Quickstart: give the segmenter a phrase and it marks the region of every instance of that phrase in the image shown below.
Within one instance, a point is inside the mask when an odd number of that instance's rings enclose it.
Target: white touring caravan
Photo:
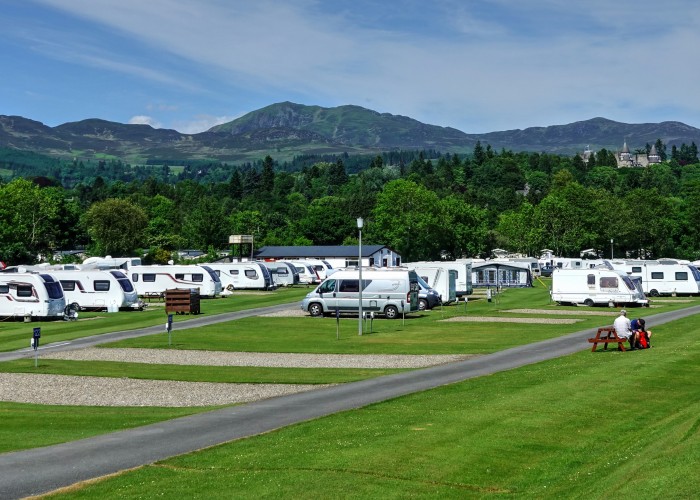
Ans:
[[[670,259],[661,259],[659,260],[614,260],[606,261],[606,266],[626,273],[631,276],[641,278],[642,288],[646,294],[652,297],[663,295],[700,295],[700,271],[694,266]]]
[[[418,299],[418,277],[416,273],[405,268],[362,268],[362,308],[364,312],[375,312],[383,315],[389,319],[396,319],[403,313],[409,313],[419,310]],[[304,298],[301,306],[302,310],[309,312],[312,316],[320,316],[337,311],[344,313],[356,313],[359,309],[360,290],[359,269],[343,269],[335,272],[313,291]]]
[[[454,271],[455,275],[455,293],[458,299],[465,295],[470,295],[473,293],[472,274],[472,259],[458,259],[454,261],[421,261],[409,263],[404,263],[404,265],[410,268],[413,266],[422,266],[437,267],[447,271]]]
[[[561,305],[568,304],[583,304],[589,306],[599,304],[608,305],[645,306],[649,303],[644,294],[638,281],[636,283],[623,272],[601,267],[590,269],[561,269],[555,268],[552,274],[552,280],[551,299]]]
[[[206,265],[137,265],[129,267],[128,275],[133,283],[139,296],[143,297],[163,295],[167,289],[196,289],[201,297],[215,297],[221,294],[222,290],[221,281],[215,272]]]
[[[325,280],[327,276],[329,270],[332,270],[333,268],[329,262],[325,260],[315,259],[304,259],[305,263],[312,266],[315,269],[319,279],[321,281]]]
[[[439,294],[442,304],[448,304],[457,300],[456,287],[456,283],[457,271],[450,269],[446,269],[443,267],[436,267],[429,264],[415,263],[405,264],[410,269],[415,270],[418,275],[426,282],[429,287],[433,289]]]
[[[264,265],[269,271],[271,275],[274,286],[291,286],[299,284],[299,274],[295,266],[287,262],[275,261],[261,261],[260,263]]]
[[[299,283],[304,284],[316,284],[321,281],[315,267],[305,261],[297,260],[293,260],[289,261],[284,261],[289,263],[295,267],[299,274]]]
[[[250,261],[251,262],[207,263],[206,266],[214,271],[221,281],[222,290],[221,295],[226,296],[230,295],[236,290],[246,289],[267,290],[272,290],[276,287],[273,282],[272,277],[267,267],[260,262]]]
[[[134,309],[140,307],[138,295],[132,283],[121,270],[92,270],[51,270],[50,273],[59,280],[63,289],[67,304],[74,305],[77,310],[105,310],[109,312],[115,312],[121,309]]]
[[[54,319],[63,319],[66,305],[64,293],[58,280],[50,274],[46,273],[22,272],[2,272],[0,276],[0,317],[7,318]]]

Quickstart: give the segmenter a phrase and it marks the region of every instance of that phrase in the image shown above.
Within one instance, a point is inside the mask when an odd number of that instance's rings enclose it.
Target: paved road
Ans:
[[[129,430],[63,444],[0,455],[0,498],[8,499],[40,494],[81,481],[128,469],[233,440],[258,434],[293,424],[432,388],[530,364],[580,351],[590,347],[586,339],[594,335],[595,329],[589,329],[561,337],[518,347],[459,362],[276,398],[177,419]],[[695,314],[700,313],[700,305],[690,308],[646,317],[647,325],[651,327]]]

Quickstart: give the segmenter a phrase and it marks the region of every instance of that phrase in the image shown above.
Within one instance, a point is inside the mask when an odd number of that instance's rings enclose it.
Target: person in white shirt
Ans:
[[[631,329],[631,322],[627,315],[627,311],[623,309],[620,314],[615,320],[613,326],[615,329],[617,334],[620,338],[628,340],[630,344],[630,348],[633,350],[635,349],[636,341],[636,336],[635,332]]]

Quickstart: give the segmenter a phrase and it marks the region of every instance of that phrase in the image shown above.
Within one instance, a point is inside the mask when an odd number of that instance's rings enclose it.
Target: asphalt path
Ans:
[[[401,396],[570,354],[590,348],[587,338],[594,336],[596,329],[592,328],[555,338],[453,363],[290,395],[222,409],[68,443],[0,455],[0,498],[9,499],[41,494],[80,482],[238,439],[255,435],[342,411],[354,409]],[[700,313],[700,305],[676,311],[646,316],[647,327],[651,327]],[[246,312],[248,316],[264,313],[258,310]],[[123,333],[131,336],[139,335],[137,331]],[[208,324],[215,323],[218,316],[210,318]]]

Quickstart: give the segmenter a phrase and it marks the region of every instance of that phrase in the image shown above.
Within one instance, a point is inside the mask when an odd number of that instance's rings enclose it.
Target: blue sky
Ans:
[[[473,133],[569,123],[600,116],[630,124],[674,120],[700,128],[700,66],[696,56],[700,41],[700,2],[685,0],[650,1],[484,0],[248,0],[2,0],[0,31],[0,114],[24,116],[52,126],[93,117],[124,123],[145,123],[192,134],[282,100],[327,107],[351,104]]]

